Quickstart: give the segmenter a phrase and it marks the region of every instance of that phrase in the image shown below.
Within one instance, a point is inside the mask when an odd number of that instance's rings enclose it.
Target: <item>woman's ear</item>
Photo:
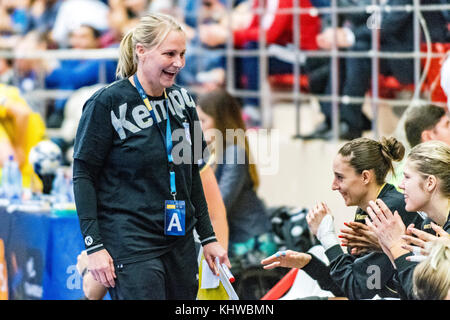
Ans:
[[[135,51],[138,56],[144,54],[146,50],[146,49],[143,44],[139,43],[137,43],[136,46]]]
[[[373,171],[371,170],[363,170],[362,175],[361,173],[362,181],[365,184],[371,183],[370,182],[373,178]]]
[[[427,191],[432,192],[437,186],[437,182],[438,184],[436,177],[434,175],[430,175],[426,178],[425,183],[425,187]]]

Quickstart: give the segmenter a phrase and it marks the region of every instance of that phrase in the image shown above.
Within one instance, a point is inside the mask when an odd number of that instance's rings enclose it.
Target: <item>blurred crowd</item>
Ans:
[[[116,59],[109,60],[100,56],[96,59],[73,58],[65,60],[20,58],[24,53],[49,49],[98,49],[116,47],[125,33],[133,27],[142,14],[158,11],[171,14],[184,23],[189,39],[185,68],[178,77],[178,84],[205,91],[225,84],[227,60],[224,50],[227,41],[232,39],[236,49],[252,50],[259,48],[260,30],[265,30],[264,39],[269,49],[268,74],[292,74],[294,70],[292,55],[295,44],[299,45],[300,52],[310,50],[332,50],[334,37],[330,14],[319,14],[317,8],[330,6],[330,0],[298,0],[299,7],[312,10],[301,14],[298,28],[294,27],[295,16],[285,9],[292,9],[294,0],[275,0],[262,2],[257,0],[168,0],[0,0],[0,49],[15,52],[15,59],[0,58],[0,82],[18,86],[23,93],[36,89],[51,89],[74,90],[99,83],[109,83],[115,80]],[[413,15],[411,11],[407,12],[384,10],[378,13],[363,11],[338,14],[338,26],[336,33],[337,47],[342,50],[367,51],[371,49],[371,29],[375,27],[380,29],[380,51],[409,52],[414,50],[413,35]],[[257,93],[243,98],[244,111],[247,123],[251,126],[260,126],[260,102],[257,94],[260,85],[258,53],[234,57],[232,74],[237,87]],[[362,98],[370,86],[370,59],[352,58],[340,59],[340,95]],[[304,57],[300,59],[301,72],[308,76],[308,90],[316,94],[331,94],[330,58]],[[341,106],[341,138],[353,138],[361,136],[362,131],[370,129],[370,122],[361,110],[361,105],[348,103]],[[449,43],[448,12],[440,11],[427,11],[423,13],[432,42]],[[381,59],[380,73],[395,76],[401,83],[410,84],[414,82],[413,59]],[[63,121],[66,98],[61,98],[46,105],[48,127],[59,127]],[[311,137],[327,139],[331,121],[331,104],[323,101],[321,108],[326,120]],[[338,7],[367,7],[372,1],[338,0]],[[411,5],[412,1],[381,1],[382,6]],[[445,0],[423,0],[421,4],[445,4]],[[300,38],[295,39],[298,29]]]
[[[0,0],[0,83],[18,88],[32,112],[40,112],[47,128],[63,128],[60,136],[54,139],[64,152],[71,147],[83,103],[99,86],[116,81],[116,56],[106,54],[104,49],[117,48],[124,35],[135,26],[141,16],[148,12],[162,12],[174,16],[184,25],[188,40],[185,66],[178,76],[177,83],[199,94],[233,83],[235,88],[247,93],[239,98],[246,127],[262,126],[260,93],[261,77],[260,42],[268,48],[267,75],[292,75],[297,64],[306,81],[301,83],[301,88],[312,94],[327,95],[332,94],[331,57],[303,55],[308,51],[331,51],[335,45],[341,51],[370,51],[372,47],[371,37],[374,28],[379,30],[379,50],[390,52],[414,52],[413,11],[388,10],[390,6],[414,4],[412,0],[399,0],[381,1],[381,10],[374,12],[366,10],[372,1],[340,0],[336,2],[340,8],[361,7],[337,14],[337,29],[332,28],[332,14],[321,9],[331,5],[329,0],[271,0],[265,1],[249,0],[19,0]],[[370,89],[371,77],[371,58],[346,56],[339,59],[339,96],[363,98]],[[340,114],[340,138],[350,140],[362,136],[363,132],[371,129],[371,120],[362,110],[362,103],[341,102],[339,106]],[[425,32],[432,43],[449,47],[449,15],[447,11],[424,11],[421,29],[421,44],[425,44]],[[380,74],[392,76],[402,84],[414,84],[414,59],[380,59]],[[331,101],[319,101],[324,119],[306,139],[331,139]],[[71,49],[66,58],[61,59],[38,54],[51,49]],[[55,89],[59,94],[41,97],[29,94],[38,89]],[[226,47],[232,41],[235,50],[244,50],[245,54],[228,55]],[[421,5],[446,4],[446,0],[422,0]],[[295,4],[306,10],[299,15],[293,15],[292,10]],[[95,49],[100,50],[93,56],[87,57],[85,53]]]

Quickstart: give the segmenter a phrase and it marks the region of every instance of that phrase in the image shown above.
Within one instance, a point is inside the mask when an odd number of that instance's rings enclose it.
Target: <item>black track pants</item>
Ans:
[[[109,288],[110,295],[113,300],[192,300],[196,299],[198,288],[198,281],[197,277],[198,271],[197,256],[193,239],[191,237],[188,241],[178,244],[168,252],[161,256],[149,260],[116,266],[116,270],[115,288]]]

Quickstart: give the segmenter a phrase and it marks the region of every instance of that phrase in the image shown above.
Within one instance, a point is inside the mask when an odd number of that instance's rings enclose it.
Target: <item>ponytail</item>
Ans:
[[[118,63],[116,71],[116,78],[127,78],[136,73],[137,69],[137,61],[136,56],[134,51],[135,47],[133,40],[133,33],[134,29],[132,29],[124,36],[120,43],[119,52],[119,56]]]

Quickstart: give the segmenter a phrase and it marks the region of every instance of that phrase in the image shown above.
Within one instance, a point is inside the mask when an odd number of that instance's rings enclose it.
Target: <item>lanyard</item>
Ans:
[[[170,180],[170,187],[172,196],[176,201],[176,190],[175,175],[172,151],[173,146],[172,141],[172,137],[170,121],[169,116],[169,111],[166,92],[164,89],[165,100],[164,98],[164,103],[166,106],[166,112],[167,118],[166,122],[167,124],[165,137],[158,123],[152,107],[147,96],[138,79],[136,73],[134,76],[134,81],[137,89],[144,103],[148,109],[152,117],[154,122],[157,126],[165,143],[166,150],[168,159],[169,170]]]

